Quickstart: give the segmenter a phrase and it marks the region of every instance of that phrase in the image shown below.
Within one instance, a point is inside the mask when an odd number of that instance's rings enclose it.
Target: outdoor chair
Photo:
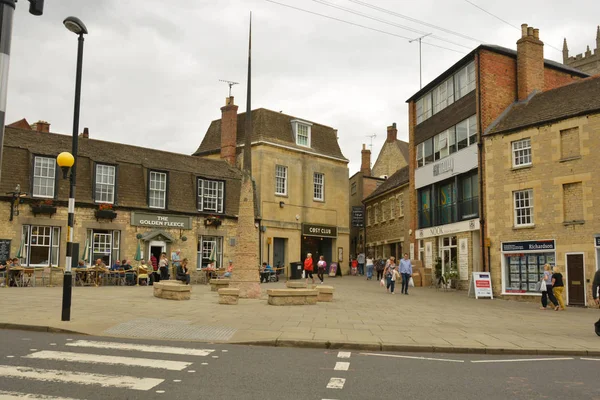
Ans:
[[[24,268],[22,272],[22,277],[21,275],[22,282],[22,286],[25,287],[35,287],[35,269],[33,268]]]

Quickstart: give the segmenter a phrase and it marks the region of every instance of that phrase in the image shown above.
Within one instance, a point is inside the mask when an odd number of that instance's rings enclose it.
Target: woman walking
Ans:
[[[558,266],[553,267],[552,282],[552,286],[553,294],[558,302],[558,305],[555,306],[555,312],[560,310],[564,312],[565,308],[563,297],[564,286],[563,277]]]
[[[313,285],[314,283],[313,270],[314,270],[312,256],[312,254],[308,252],[305,260],[304,263],[304,268],[306,280],[307,285],[308,284],[308,280],[309,276],[312,280]]]
[[[327,264],[325,260],[324,261],[324,256],[320,256],[320,259],[317,264],[318,269],[317,271],[317,275],[321,282],[322,285],[324,282],[324,274],[326,270]]]
[[[548,298],[552,304],[552,308],[556,307],[558,304],[556,297],[554,295],[552,287],[552,273],[550,270],[550,265],[545,263],[544,268],[544,274],[542,279],[546,285],[546,290],[542,292],[542,299],[541,297],[542,307],[539,309],[547,310]]]
[[[397,278],[399,274],[396,268],[395,261],[395,257],[390,257],[385,268],[384,274],[386,278],[387,282],[386,287],[388,293],[394,294],[395,284]]]
[[[159,263],[160,276],[160,280],[168,280],[169,278],[169,273],[168,269],[169,261],[168,261],[166,253],[162,252]]]
[[[367,280],[372,280],[374,266],[374,262],[373,258],[369,255],[366,259],[367,276]]]
[[[376,270],[377,272],[377,281],[379,281],[384,278],[383,277],[384,265],[385,267],[384,261],[380,259],[381,260],[377,260]]]

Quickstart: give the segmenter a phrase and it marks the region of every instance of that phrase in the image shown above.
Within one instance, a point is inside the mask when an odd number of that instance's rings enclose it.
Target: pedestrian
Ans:
[[[159,265],[160,275],[160,280],[169,280],[169,273],[168,268],[169,262],[167,258],[167,253],[163,252],[160,257]]]
[[[546,285],[546,290],[542,291],[542,295],[541,299],[542,307],[539,308],[546,311],[548,303],[548,298],[552,304],[552,308],[556,307],[558,304],[556,297],[554,295],[552,287],[552,273],[550,269],[550,265],[545,263],[544,267],[544,271],[542,279]]]
[[[382,278],[383,280],[383,272],[386,264],[382,259],[378,259],[380,260],[377,260],[376,270],[377,274],[377,281],[380,281]]]
[[[351,274],[355,276],[358,272],[358,261],[356,258],[352,258],[351,261]]]
[[[260,283],[262,283],[264,279],[264,284],[265,283],[268,283],[272,270],[271,266],[267,263],[263,261],[260,271]]]
[[[313,285],[314,284],[313,269],[313,265],[312,254],[308,252],[305,260],[304,263],[304,268],[306,280],[307,285],[308,284],[308,280],[309,276],[312,280]]]
[[[327,264],[325,260],[324,261],[324,256],[320,256],[320,259],[317,264],[318,269],[317,270],[317,275],[321,282],[322,285],[324,281],[324,274],[326,270]]]
[[[394,294],[395,284],[396,280],[399,276],[396,266],[394,257],[390,257],[387,264],[385,268],[384,274],[387,282],[386,285],[387,292]]]
[[[401,293],[408,295],[409,281],[412,275],[412,266],[411,261],[409,258],[408,253],[404,253],[404,258],[400,260],[400,273],[402,277]]]
[[[372,280],[374,265],[374,261],[371,255],[369,255],[366,259],[367,276],[367,280]]]
[[[359,254],[357,258],[358,266],[358,275],[364,276],[365,255],[365,254],[361,252]]]
[[[597,305],[600,304],[599,296],[598,291],[600,287],[600,269],[598,270],[597,270],[594,276],[592,287],[592,295],[594,300]]]
[[[564,311],[565,307],[563,297],[564,286],[563,277],[558,266],[553,267],[552,282],[552,287],[553,293],[559,303],[555,307],[555,311]]]
[[[224,274],[224,278],[231,278],[233,270],[233,261],[231,260],[229,260],[229,264],[225,273]]]

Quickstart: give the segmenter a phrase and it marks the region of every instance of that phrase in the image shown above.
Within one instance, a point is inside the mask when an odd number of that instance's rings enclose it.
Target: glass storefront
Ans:
[[[552,268],[556,263],[556,257],[554,240],[543,240],[541,241],[507,242],[502,242],[503,274],[503,284],[505,293],[519,294],[539,294],[535,289],[537,283],[543,278],[544,265],[549,264]]]

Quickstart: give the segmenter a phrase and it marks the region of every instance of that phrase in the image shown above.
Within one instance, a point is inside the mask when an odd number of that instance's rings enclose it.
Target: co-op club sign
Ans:
[[[163,228],[168,228],[183,229],[190,230],[192,224],[191,217],[172,215],[156,214],[148,213],[134,212],[131,216],[131,226],[139,226]]]

